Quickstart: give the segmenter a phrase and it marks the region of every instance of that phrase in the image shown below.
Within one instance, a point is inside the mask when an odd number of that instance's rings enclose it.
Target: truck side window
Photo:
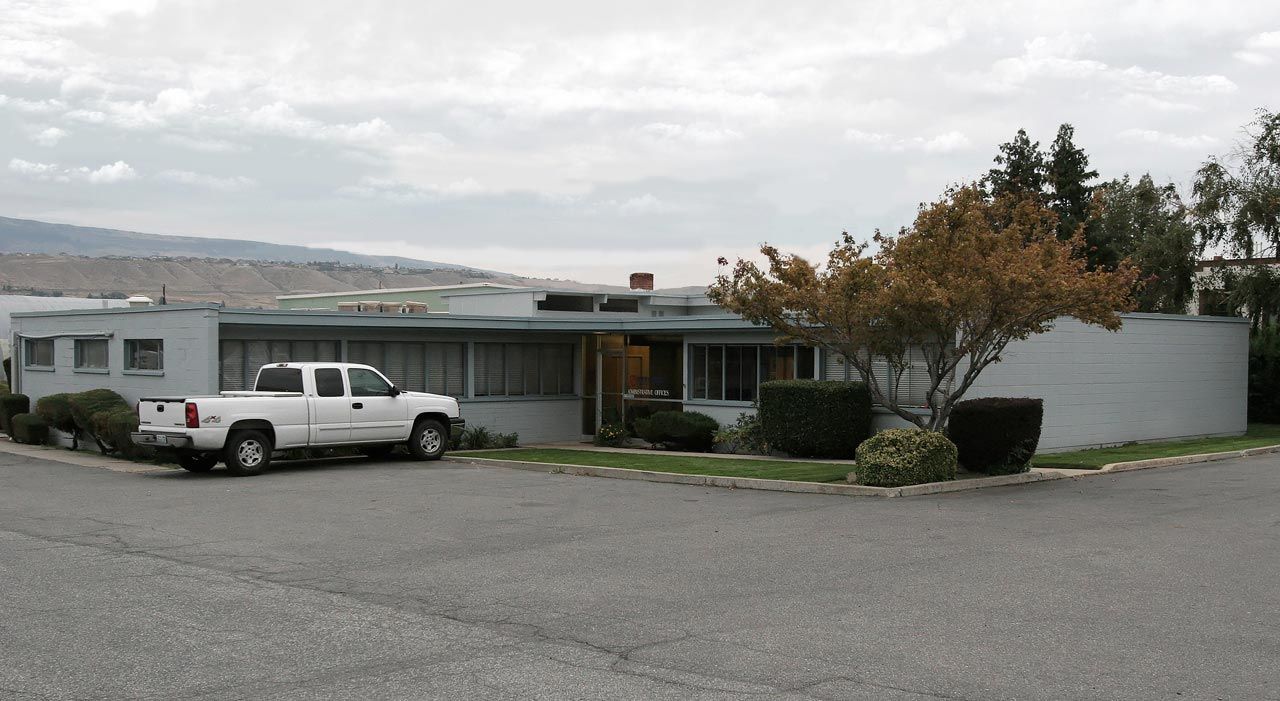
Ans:
[[[390,385],[379,375],[369,370],[360,368],[349,368],[348,373],[352,396],[370,397],[377,396],[390,396]]]
[[[341,372],[338,368],[322,368],[315,371],[315,377],[317,393],[319,397],[339,397],[344,396],[345,392]]]
[[[266,392],[295,392],[299,393],[303,392],[302,373],[300,368],[263,368],[259,374],[255,391]]]

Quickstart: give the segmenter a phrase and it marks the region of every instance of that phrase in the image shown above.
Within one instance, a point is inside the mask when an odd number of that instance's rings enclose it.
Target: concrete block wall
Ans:
[[[1040,450],[1064,450],[1140,441],[1242,434],[1247,428],[1247,392],[1248,324],[1239,319],[1134,314],[1125,316],[1123,329],[1114,333],[1070,319],[1059,320],[1052,331],[1009,345],[1002,361],[986,368],[965,398],[993,396],[1042,398],[1046,404]]]
[[[53,370],[23,368],[21,345],[17,348],[13,371],[19,378],[17,391],[30,396],[33,401],[50,394],[105,388],[118,392],[131,404],[144,396],[209,394],[217,392],[217,311],[209,308],[172,309],[156,312],[143,308],[84,314],[67,313],[31,318],[16,316],[12,319],[14,336],[58,334],[53,340],[55,357]],[[76,334],[110,332],[108,372],[78,371],[74,368],[74,338]],[[124,343],[125,339],[164,339],[164,369],[160,374],[125,371]]]
[[[579,397],[563,398],[492,400],[476,399],[460,400],[460,410],[469,427],[481,426],[500,433],[518,433],[522,445],[544,442],[556,442],[577,440],[582,437],[582,412],[583,400]]]

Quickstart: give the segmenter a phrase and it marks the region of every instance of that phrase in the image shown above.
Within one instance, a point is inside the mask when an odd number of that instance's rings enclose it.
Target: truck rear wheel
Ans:
[[[247,430],[234,432],[229,438],[224,451],[224,461],[232,475],[243,476],[258,475],[270,465],[272,447],[268,437],[259,431]]]
[[[178,457],[179,465],[184,469],[190,472],[197,473],[207,472],[215,466],[218,460],[217,453],[207,453],[181,452]]]
[[[439,421],[432,419],[425,419],[420,421],[415,425],[408,442],[408,448],[411,455],[420,460],[439,460],[444,454],[448,445],[448,433],[444,427]]]

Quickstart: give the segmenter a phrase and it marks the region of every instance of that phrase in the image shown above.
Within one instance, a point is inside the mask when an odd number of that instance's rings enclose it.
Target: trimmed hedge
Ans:
[[[12,418],[19,414],[30,413],[30,400],[28,396],[23,394],[6,394],[0,396],[0,429],[11,436],[13,435]]]
[[[955,479],[957,468],[957,448],[942,433],[913,429],[889,429],[880,432],[867,439],[857,448],[854,472],[858,484],[881,487],[895,487]]]
[[[759,410],[764,441],[770,447],[798,457],[852,458],[857,448],[871,433],[871,396],[865,385],[859,382],[800,380],[780,380],[761,383],[759,397]]]
[[[42,445],[47,443],[49,438],[49,426],[40,416],[30,413],[19,413],[10,419],[13,429],[12,438],[19,443],[35,445]]]
[[[70,393],[59,393],[45,396],[36,401],[34,412],[44,419],[50,427],[68,434],[76,434],[77,428],[71,410]]]
[[[91,421],[93,435],[102,443],[125,457],[133,458],[147,455],[149,451],[133,443],[130,434],[138,430],[139,422],[137,414],[127,407],[103,410],[93,414]]]
[[[94,420],[95,415],[102,412],[112,412],[129,409],[128,405],[118,393],[107,389],[95,389],[70,395],[69,399],[72,417],[78,432],[93,438],[101,452],[105,454],[111,451],[112,447],[107,440],[107,434],[99,432]]]
[[[967,470],[995,475],[1020,473],[1029,470],[1029,462],[1036,450],[1041,432],[1043,416],[1043,400],[1028,398],[982,398],[960,402],[955,405],[949,418],[947,435],[957,448],[959,463]]]
[[[659,411],[648,417],[634,419],[634,426],[636,434],[653,445],[662,445],[670,449],[700,452],[706,452],[712,449],[719,424],[710,416],[697,412]]]

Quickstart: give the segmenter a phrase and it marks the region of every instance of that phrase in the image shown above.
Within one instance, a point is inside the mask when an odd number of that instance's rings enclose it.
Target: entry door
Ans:
[[[352,408],[342,371],[336,368],[320,368],[315,371],[316,392],[313,400],[314,412],[310,442],[314,445],[350,443],[351,431]]]
[[[404,396],[391,396],[391,385],[379,374],[364,368],[350,368],[347,373],[351,391],[350,401],[351,411],[351,442],[394,441],[406,440],[408,436],[407,417],[407,402]]]
[[[626,367],[624,351],[620,349],[605,349],[601,351],[600,362],[601,373],[600,380],[600,398],[599,407],[601,424],[606,424],[625,421],[624,397],[626,389]]]

